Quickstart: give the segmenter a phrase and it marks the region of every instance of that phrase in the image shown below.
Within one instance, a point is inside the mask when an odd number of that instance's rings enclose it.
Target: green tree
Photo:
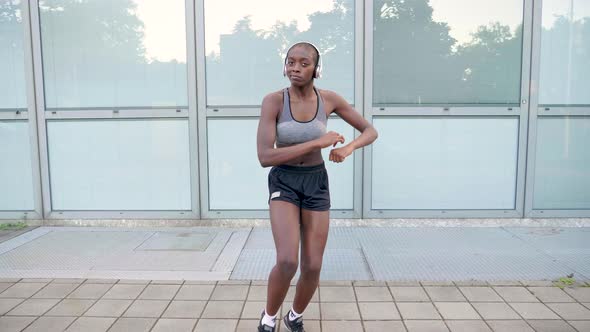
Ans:
[[[373,99],[376,104],[393,102],[400,103],[427,103],[431,100],[437,100],[446,99],[445,90],[439,87],[447,85],[449,81],[457,80],[459,74],[452,69],[452,47],[457,41],[449,35],[450,28],[446,23],[433,21],[432,15],[433,11],[427,0],[376,0],[374,8],[373,62],[374,66],[373,93]]]
[[[518,104],[520,97],[521,60],[522,30],[522,25],[518,26],[513,34],[508,26],[496,22],[485,26],[479,26],[476,32],[472,33],[472,40],[457,47],[456,56],[456,67],[463,74],[460,84],[460,89],[455,90],[463,95],[472,96],[472,103],[496,103],[501,102],[511,104]],[[455,97],[460,98],[460,94]]]

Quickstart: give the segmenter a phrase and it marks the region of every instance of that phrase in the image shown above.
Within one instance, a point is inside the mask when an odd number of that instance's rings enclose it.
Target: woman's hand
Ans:
[[[335,147],[338,142],[342,143],[343,144],[345,140],[343,136],[338,133],[331,131],[330,131],[317,140],[320,147],[321,148],[325,148],[331,146]]]
[[[344,162],[345,158],[351,155],[354,150],[350,145],[349,145],[331,150],[329,157],[329,160],[338,163]]]

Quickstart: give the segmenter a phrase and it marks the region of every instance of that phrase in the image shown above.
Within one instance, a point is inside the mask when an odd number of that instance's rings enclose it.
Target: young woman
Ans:
[[[258,157],[262,167],[273,166],[268,177],[271,226],[276,250],[276,264],[271,270],[268,281],[267,302],[259,324],[258,331],[275,332],[276,316],[289,288],[290,282],[297,270],[299,245],[301,241],[301,270],[292,307],[282,321],[289,331],[303,331],[302,315],[318,286],[323,255],[328,235],[330,200],[328,178],[321,152],[322,148],[335,147],[338,143],[345,144],[344,136],[335,132],[326,132],[327,119],[332,112],[363,133],[350,143],[330,150],[329,160],[338,163],[343,161],[357,149],[372,143],[377,137],[377,131],[339,95],[331,91],[314,88],[314,80],[321,76],[321,60],[319,51],[312,43],[300,42],[290,47],[285,60],[283,73],[291,82],[290,87],[268,94],[263,100],[257,136]]]

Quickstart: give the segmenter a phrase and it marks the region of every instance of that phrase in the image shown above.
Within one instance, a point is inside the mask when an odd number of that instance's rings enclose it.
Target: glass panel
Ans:
[[[374,36],[373,101],[374,105],[400,104],[519,104],[520,90],[523,1],[506,0],[490,1],[450,0],[374,0]]]
[[[209,186],[209,206],[211,210],[259,210],[268,209],[268,189],[267,176],[270,168],[262,168],[257,160],[256,139],[258,119],[208,119],[208,130]],[[332,209],[353,209],[353,159],[351,158],[340,164],[335,164],[328,161],[329,149],[324,149],[323,153],[329,174]],[[354,129],[339,119],[328,119],[328,130],[339,131],[348,142],[353,139]]]
[[[189,139],[188,119],[167,119],[147,120],[140,120],[72,120],[48,121],[48,142],[51,182],[52,204],[54,210],[191,210]]]
[[[586,117],[558,118],[548,117],[538,119],[536,160],[535,169],[534,192],[533,209],[590,209],[590,149],[587,148],[590,141],[590,118]]]
[[[541,39],[541,62],[539,100],[540,104],[567,105],[583,104],[590,105],[590,95],[589,91],[590,79],[590,2],[586,0],[543,0],[542,32]]]
[[[205,25],[207,81],[207,105],[260,105],[265,95],[290,84],[288,80],[282,76],[282,66],[286,50],[292,43],[303,40],[312,42],[320,49],[323,61],[323,77],[315,83],[318,87],[333,90],[340,94],[350,102],[354,104],[354,0],[300,0],[285,9],[285,3],[281,1],[257,0],[246,1],[238,0],[221,1],[205,0]]]
[[[24,35],[24,29],[22,19],[22,4],[20,0],[2,0],[0,3],[0,111],[4,108],[14,109],[15,108],[26,108],[25,76],[23,43]]]
[[[330,148],[322,149],[322,154],[325,161],[329,177],[331,201],[332,209],[352,210],[354,208],[353,204],[354,200],[354,160],[353,156],[349,156],[343,163],[336,163],[329,161]],[[345,137],[345,144],[353,140],[355,129],[343,120],[339,118],[329,118],[327,131],[336,131]]]
[[[209,199],[209,210],[233,209],[248,210],[259,210],[268,209],[267,198],[268,198],[267,177],[270,168],[262,168],[258,161],[256,147],[256,138],[258,119],[252,118],[245,119],[211,119],[207,121],[208,145]]]
[[[372,209],[515,209],[518,138],[518,120],[514,118],[431,118],[397,117],[396,118],[376,118],[373,123],[380,135],[373,148],[372,189]]]
[[[0,121],[0,211],[4,211],[8,210],[13,211],[34,210],[34,194],[32,172],[31,151],[29,135],[29,124],[24,121]]]
[[[112,107],[187,107],[187,87],[185,15],[185,2],[181,0],[162,1],[154,0],[80,1],[40,0],[40,6],[44,77],[47,108]]]

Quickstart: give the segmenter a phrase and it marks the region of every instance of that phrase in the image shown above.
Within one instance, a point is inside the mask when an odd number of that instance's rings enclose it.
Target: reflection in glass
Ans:
[[[258,119],[248,118],[244,119],[209,119],[207,123],[208,143],[209,199],[209,209],[214,210],[234,209],[239,210],[261,210],[268,209],[267,198],[268,198],[267,177],[270,168],[262,168],[257,160],[256,141],[256,135]]]
[[[53,210],[191,210],[191,205],[188,119],[141,119],[137,120],[56,120],[48,121],[47,128],[52,204]]]
[[[590,117],[572,117],[568,118],[554,117],[543,117],[538,119],[537,138],[537,146],[535,166],[534,193],[533,209],[590,209],[590,149],[587,148],[590,141]]]
[[[590,95],[589,91],[590,77],[590,2],[586,0],[543,0],[543,6],[541,44],[541,60],[539,98],[539,103],[547,105],[590,105]]]
[[[25,121],[0,121],[0,211],[25,211],[34,209],[34,201],[30,139],[29,138],[29,124]]]
[[[416,209],[420,210],[437,209],[515,209],[518,138],[518,118],[431,118],[397,117],[375,119],[374,124],[380,136],[373,146],[372,186],[371,209]]]
[[[505,0],[493,1],[446,0],[374,0],[373,65],[373,105],[407,104],[519,104],[520,90],[523,1]]]
[[[144,0],[40,0],[40,6],[43,61],[47,108],[110,107],[182,107],[187,105],[186,70],[186,60],[185,5],[183,0],[165,1]]]
[[[205,0],[205,24],[207,100],[207,105],[260,105],[265,95],[288,85],[289,81],[282,76],[282,65],[286,50],[292,43],[303,40],[312,42],[319,48],[323,58],[323,77],[315,83],[318,87],[333,90],[340,94],[351,103],[354,103],[354,0],[301,0],[295,5],[291,4],[287,11],[284,2],[264,0],[247,1],[235,0],[225,1]]]
[[[268,209],[268,192],[267,175],[271,168],[262,168],[257,160],[256,141],[256,133],[259,119],[209,119],[207,123],[208,137],[209,187],[209,209],[214,210],[263,210]],[[354,165],[352,156],[338,165],[327,160],[330,149],[323,149],[323,155],[329,175],[332,209],[353,209],[353,179]],[[354,129],[342,120],[330,118],[328,122],[328,130],[336,131],[344,135],[347,142],[353,139]]]
[[[27,108],[26,102],[24,60],[24,52],[23,48],[24,30],[22,22],[22,4],[20,0],[2,0],[0,3],[0,109]]]

